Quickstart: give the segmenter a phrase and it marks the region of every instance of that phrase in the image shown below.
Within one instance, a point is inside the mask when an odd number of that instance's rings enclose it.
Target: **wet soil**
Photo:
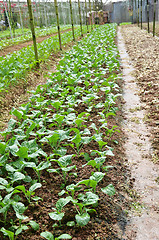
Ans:
[[[159,239],[159,187],[158,183],[159,171],[159,166],[152,162],[153,156],[154,151],[150,141],[151,134],[150,132],[151,128],[146,125],[144,120],[146,113],[140,100],[140,89],[137,84],[136,79],[133,75],[137,76],[135,75],[135,70],[131,64],[131,61],[125,47],[124,40],[121,33],[121,29],[119,29],[118,36],[118,45],[123,67],[124,90],[123,95],[125,101],[124,108],[124,112],[125,118],[123,124],[123,128],[127,138],[125,142],[125,149],[126,157],[128,161],[131,172],[131,176],[134,181],[133,187],[137,194],[139,198],[135,200],[132,206],[132,210],[129,214],[129,221],[122,239],[139,240],[143,240],[147,239],[151,240],[155,240]],[[126,43],[128,40],[126,37]],[[129,31],[131,32],[131,28]],[[141,84],[141,78],[140,81]],[[142,100],[142,94],[141,97]]]
[[[0,51],[0,56],[4,56],[15,51],[17,51],[23,48],[28,46],[32,46],[33,45],[33,41],[31,40],[32,41],[28,41],[21,43],[20,43],[17,45],[12,46],[8,47],[6,47]],[[40,43],[46,39],[52,37],[50,36],[55,36],[58,34],[56,33],[48,35],[47,36],[37,37],[36,40],[37,43]],[[70,29],[72,28],[61,31],[61,33],[67,32],[72,30]]]

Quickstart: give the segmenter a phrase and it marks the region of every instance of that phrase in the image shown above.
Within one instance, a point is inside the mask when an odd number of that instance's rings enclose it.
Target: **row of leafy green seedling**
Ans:
[[[0,152],[2,155],[0,159],[2,177],[0,180],[1,188],[6,195],[1,197],[0,204],[1,208],[0,211],[4,216],[5,223],[9,209],[14,210],[19,221],[19,226],[11,226],[12,231],[2,228],[1,231],[9,236],[9,231],[14,238],[14,231],[16,236],[29,227],[21,223],[25,218],[24,213],[26,208],[18,194],[23,193],[29,204],[33,201],[40,201],[39,197],[34,195],[36,190],[42,186],[41,179],[41,172],[46,170],[51,174],[60,174],[63,179],[62,191],[59,195],[69,195],[58,200],[54,211],[49,214],[51,218],[60,224],[64,216],[65,207],[68,203],[73,205],[76,212],[75,218],[76,222],[79,226],[84,226],[89,222],[90,218],[89,212],[94,212],[99,200],[99,197],[96,191],[97,184],[102,180],[105,175],[105,171],[113,167],[104,165],[107,156],[113,156],[112,149],[107,145],[113,133],[117,130],[115,125],[110,130],[107,125],[107,120],[110,115],[115,116],[116,109],[115,104],[116,99],[119,95],[114,71],[118,71],[119,65],[117,58],[118,54],[114,43],[115,25],[108,25],[96,30],[92,35],[84,39],[68,53],[65,56],[61,61],[58,67],[58,73],[50,74],[48,82],[44,85],[38,87],[31,98],[29,103],[23,105],[18,109],[13,109],[12,113],[17,119],[11,119],[6,130],[2,134],[5,140],[0,142]],[[67,185],[69,175],[73,173],[75,177],[78,173],[77,165],[72,165],[72,160],[75,156],[79,156],[83,155],[87,161],[83,168],[90,164],[93,168],[90,178],[81,180],[75,184],[71,184]],[[91,154],[82,151],[84,145],[88,145],[94,140],[98,145],[98,149],[92,149]],[[115,193],[114,186],[111,184],[100,190],[111,196]],[[90,114],[94,111],[98,112],[98,127],[93,121]],[[31,168],[36,172],[38,179],[33,179],[28,174],[27,168]],[[53,239],[53,234],[46,231],[40,235],[47,239]],[[67,154],[67,147],[72,147],[74,153],[70,155]],[[37,222],[29,223],[33,228],[38,229]],[[84,111],[78,112],[76,108],[84,107]],[[74,226],[75,220],[67,223],[70,226]],[[52,168],[52,162],[56,162],[58,167]],[[81,185],[85,186],[85,194],[81,193],[82,189]],[[71,237],[67,235],[58,237],[68,239]],[[29,188],[26,188],[23,183],[31,184]],[[51,150],[45,152],[46,147]],[[112,91],[118,92],[114,95]],[[90,210],[89,206],[93,206]]]
[[[34,55],[33,46],[28,46],[24,48],[11,54],[6,55],[5,57],[1,56],[0,57],[1,64],[0,67],[0,93],[2,92],[5,96],[5,92],[8,91],[8,86],[17,84],[18,79],[24,80],[25,82],[26,73],[32,69],[35,65],[36,63]],[[45,61],[50,55],[53,50],[56,51],[59,47],[58,40],[58,36],[54,36],[47,39],[40,43],[38,43],[38,52],[40,61]],[[65,32],[63,33],[62,34],[62,44],[64,45],[72,41],[72,33],[70,32]],[[75,36],[78,37],[80,36],[80,29],[78,26],[76,30],[75,28]],[[86,31],[86,27],[85,26],[84,31]]]

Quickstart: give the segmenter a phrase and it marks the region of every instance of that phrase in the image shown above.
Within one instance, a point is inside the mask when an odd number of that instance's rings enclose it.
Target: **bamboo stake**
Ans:
[[[9,15],[10,21],[12,28],[14,37],[15,39],[15,30],[13,20],[12,12],[11,5],[11,1],[9,0],[9,8],[10,14]]]
[[[3,0],[4,10],[5,8],[5,13],[7,17],[7,19],[9,26],[10,31],[11,39],[13,39],[12,31],[9,17],[6,7],[4,0]]]
[[[89,8],[90,14],[91,26],[91,30],[93,30],[93,24],[92,21],[93,23],[92,16],[91,4],[90,0],[89,1]]]
[[[18,7],[20,18],[21,25],[22,29],[22,33],[24,34],[23,23],[22,17],[20,4],[19,0],[18,1]]]
[[[138,1],[138,13],[137,17],[138,27],[139,25],[139,0]]]
[[[89,32],[88,24],[87,15],[87,4],[86,0],[85,1],[85,7],[86,19],[87,31],[88,34]]]
[[[154,8],[153,21],[153,38],[155,35],[155,25],[156,11],[156,0],[154,0]]]
[[[57,0],[54,0],[55,8],[56,12],[57,26],[58,32],[59,42],[60,50],[62,50],[61,37],[60,29],[59,20],[58,9]]]
[[[96,28],[96,24],[95,19],[96,18],[95,11],[95,5],[93,0],[93,6],[94,18],[94,28]]]
[[[80,1],[78,0],[78,4],[79,16],[80,23],[81,33],[81,37],[83,37],[82,26],[81,12]]]
[[[137,5],[136,0],[135,1],[135,24],[137,20]]]
[[[44,10],[45,22],[46,27],[48,27],[47,20],[46,7],[46,0],[45,0],[44,5]]]
[[[147,14],[148,28],[148,34],[150,32],[149,21],[149,0],[147,0]]]
[[[32,11],[31,0],[27,0],[28,9],[29,13],[30,25],[32,34],[34,49],[36,64],[37,67],[39,67],[39,63],[38,54],[36,40],[35,32],[34,23],[33,13]]]
[[[71,0],[69,0],[70,7],[70,11],[71,21],[72,29],[73,41],[75,41],[74,28],[73,16],[72,9],[72,4]]]
[[[141,23],[141,30],[142,28],[142,0],[141,1],[141,5],[140,14],[141,16],[140,15]]]

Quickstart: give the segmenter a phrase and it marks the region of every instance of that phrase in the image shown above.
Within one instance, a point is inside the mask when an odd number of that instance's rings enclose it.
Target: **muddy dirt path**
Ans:
[[[25,47],[33,45],[33,41],[32,40],[30,41],[25,42],[21,43],[17,44],[19,45],[15,45],[8,47],[7,47],[0,51],[0,56],[4,56],[15,51],[17,51]],[[46,39],[52,37],[50,36],[54,36],[58,34],[56,33],[53,34],[41,37],[37,37],[36,41],[38,42],[36,43],[40,43]],[[72,30],[70,29],[72,28],[61,31],[61,33],[67,32]]]
[[[123,71],[123,76],[125,84],[124,89],[123,97],[125,101],[124,111],[126,117],[123,123],[123,127],[128,140],[125,141],[125,148],[126,154],[131,172],[131,176],[134,180],[134,188],[136,192],[140,198],[139,203],[134,203],[136,204],[135,208],[136,210],[129,213],[130,220],[125,232],[123,239],[140,240],[155,240],[159,239],[159,186],[158,182],[159,172],[159,166],[155,164],[150,160],[152,160],[153,150],[149,139],[150,135],[150,129],[145,125],[144,120],[145,112],[142,108],[142,104],[138,95],[139,89],[136,83],[135,79],[132,75],[134,70],[130,62],[130,59],[126,51],[124,41],[119,27],[118,36],[118,46],[120,54]]]

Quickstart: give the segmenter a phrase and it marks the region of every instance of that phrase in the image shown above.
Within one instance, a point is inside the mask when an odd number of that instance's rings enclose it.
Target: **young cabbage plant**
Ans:
[[[68,172],[69,172],[74,169],[76,169],[76,165],[74,165],[70,166],[72,162],[72,160],[71,160],[73,156],[76,156],[72,154],[73,155],[67,155],[60,157],[58,160],[54,159],[50,160],[53,161],[57,162],[60,168],[56,169],[48,169],[47,171],[51,173],[57,173],[62,177],[64,181],[64,185],[66,185],[67,180],[67,176]],[[62,175],[59,173],[62,172]]]
[[[80,155],[80,152],[84,144],[88,144],[92,141],[92,137],[87,137],[83,136],[83,131],[81,132],[77,129],[76,128],[72,128],[71,130],[70,128],[70,131],[74,131],[76,133],[75,136],[73,136],[69,141],[72,143],[67,145],[71,146],[74,149],[78,156]]]
[[[75,216],[76,221],[78,225],[82,227],[86,225],[87,225],[90,220],[90,217],[89,212],[95,212],[95,211],[94,207],[93,209],[88,208],[88,206],[94,206],[98,204],[99,197],[98,196],[98,195],[91,192],[87,192],[84,194],[79,194],[76,201],[74,200],[72,201],[75,206],[77,213]]]
[[[42,187],[41,183],[36,183],[32,185],[29,189],[30,190],[26,190],[25,186],[23,185],[16,186],[15,189],[17,189],[23,192],[25,196],[29,203],[29,204],[31,203],[31,199],[35,201],[41,200],[41,198],[36,196],[34,197],[33,197],[35,194],[35,190]]]
[[[48,240],[52,240],[67,239],[72,239],[72,237],[68,234],[63,234],[58,237],[54,237],[54,235],[50,232],[47,231],[43,232],[39,235]]]
[[[40,176],[41,178],[41,172],[46,169],[48,169],[51,165],[52,164],[48,161],[44,162],[45,161],[40,162],[39,165],[37,165],[33,162],[24,162],[23,160],[23,162],[25,165],[25,167],[30,168],[32,168],[34,170],[38,177],[38,181],[41,182]]]
[[[83,164],[83,167],[87,165],[93,166],[92,167],[97,169],[99,173],[101,169],[102,166],[103,168],[103,165],[106,159],[106,157],[97,157],[93,160],[88,161],[84,166]]]
[[[65,198],[60,198],[56,203],[56,208],[53,208],[54,212],[49,213],[50,218],[54,220],[54,221],[58,221],[61,227],[61,221],[65,214],[64,213],[63,211],[62,213],[63,208],[71,201],[71,197],[67,197]]]

